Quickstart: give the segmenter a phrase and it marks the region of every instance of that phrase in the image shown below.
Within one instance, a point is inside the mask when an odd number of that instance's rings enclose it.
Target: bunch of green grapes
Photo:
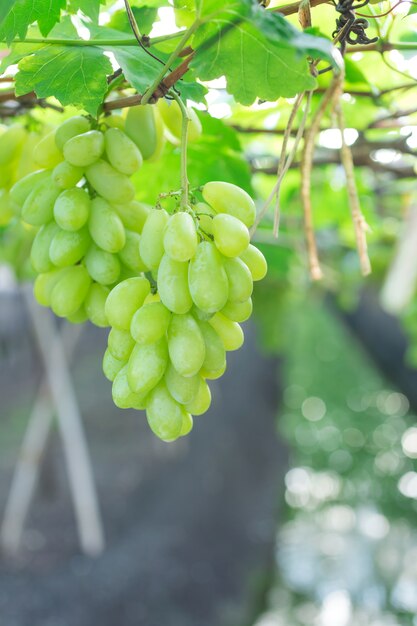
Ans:
[[[190,431],[193,423],[192,416],[203,414],[210,407],[211,395],[207,380],[219,378],[226,369],[226,352],[240,348],[244,338],[240,324],[251,316],[253,281],[262,279],[267,272],[266,262],[261,252],[249,243],[249,228],[255,220],[255,205],[249,195],[237,186],[222,182],[208,182],[203,189],[204,202],[169,215],[164,209],[158,208],[151,210],[144,224],[139,244],[140,256],[148,271],[145,276],[132,277],[119,283],[108,295],[104,312],[111,326],[102,366],[106,377],[113,382],[113,400],[118,407],[145,409],[150,427],[157,436],[166,441],[174,440]]]
[[[76,323],[89,319],[96,325],[107,326],[104,304],[111,286],[129,276],[136,275],[145,269],[139,254],[140,233],[149,209],[144,205],[134,200],[135,191],[130,176],[138,170],[142,163],[142,155],[136,144],[117,126],[118,120],[107,119],[100,129],[92,129],[88,118],[76,116],[65,121],[55,130],[44,137],[34,149],[34,159],[42,168],[20,179],[10,190],[12,202],[19,207],[21,221],[37,229],[30,254],[31,263],[37,274],[34,289],[35,296],[41,305],[50,306],[55,314]]]

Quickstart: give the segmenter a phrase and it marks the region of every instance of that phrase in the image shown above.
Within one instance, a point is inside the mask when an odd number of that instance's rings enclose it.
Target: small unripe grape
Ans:
[[[50,178],[50,172],[44,170],[40,170],[28,174],[16,182],[10,190],[10,196],[12,201],[20,207],[22,207],[30,193],[34,190],[39,183]]]
[[[220,252],[227,257],[237,257],[247,248],[250,238],[248,229],[240,220],[230,215],[224,214],[219,214],[213,218],[212,230],[215,244]]]
[[[117,359],[123,361],[127,361],[129,358],[135,345],[135,343],[131,336],[129,331],[119,330],[121,329],[111,328],[108,338],[108,349],[113,356]]]
[[[243,322],[247,320],[251,316],[253,308],[252,299],[248,297],[248,300],[241,302],[228,302],[224,308],[221,311],[222,314],[231,320],[237,322]]]
[[[104,136],[105,144],[105,151],[110,163],[115,169],[121,173],[129,176],[135,173],[141,166],[143,161],[141,153],[133,141],[121,130],[117,128],[111,128],[106,131]]]
[[[203,336],[205,344],[205,357],[202,366],[202,370],[204,371],[204,375],[208,377],[210,373],[215,373],[225,367],[226,363],[226,355],[225,348],[221,339],[212,326],[207,322],[198,322],[200,330]]]
[[[169,219],[167,212],[163,209],[159,210],[153,209],[149,214],[143,227],[140,244],[140,254],[145,264],[151,269],[157,269],[164,253],[164,247],[163,242],[165,227]]]
[[[59,229],[55,222],[53,221],[42,226],[34,238],[30,254],[30,258],[32,265],[36,272],[40,273],[44,273],[52,270],[54,266],[50,258],[49,250],[52,240]]]
[[[233,184],[220,181],[207,182],[203,189],[203,196],[205,201],[218,213],[225,213],[233,216],[241,220],[248,228],[252,226],[256,217],[256,207],[251,197],[244,190]]]
[[[258,248],[251,244],[249,244],[246,250],[239,255],[242,260],[248,267],[252,275],[253,281],[258,281],[264,278],[267,272],[267,263],[265,258],[261,251]]]
[[[192,305],[192,300],[188,284],[188,263],[182,263],[175,261],[165,254],[162,258],[159,266],[157,279],[160,298],[164,305],[171,311],[178,314],[188,313]]]
[[[124,226],[121,220],[117,214],[103,198],[97,197],[91,203],[91,208],[89,221],[88,225],[91,236],[96,244],[105,251],[112,253],[117,253],[124,247],[126,239]]]
[[[229,351],[233,351],[238,349],[242,346],[244,339],[243,332],[239,324],[230,320],[220,313],[216,313],[211,319],[209,323],[214,329],[220,337],[226,350]]]
[[[171,216],[166,224],[164,233],[163,242],[165,251],[174,261],[183,262],[190,260],[194,255],[196,251],[198,242],[194,221],[190,214],[181,211]]]
[[[193,420],[192,416],[188,413],[184,412],[186,413],[183,413],[183,419],[182,426],[180,434],[181,437],[185,436],[190,433],[193,427]]]
[[[62,152],[57,147],[55,141],[55,130],[46,135],[35,147],[33,151],[33,157],[38,166],[48,169],[53,168],[62,161],[63,157]]]
[[[26,199],[23,205],[21,214],[22,220],[31,225],[36,226],[40,226],[51,221],[53,217],[53,210],[54,204],[61,190],[53,184],[49,177],[37,183]]]
[[[83,176],[83,169],[72,165],[66,161],[62,161],[55,167],[52,173],[52,179],[55,184],[61,189],[69,189],[76,186]]]
[[[198,218],[199,226],[205,234],[212,234],[213,230],[213,219],[217,214],[209,205],[203,202],[199,202],[194,207],[194,211]]]
[[[64,121],[56,130],[55,133],[55,142],[58,149],[62,152],[66,142],[74,136],[84,134],[90,130],[90,124],[86,118],[81,116],[74,116]]]
[[[173,441],[181,435],[185,411],[172,397],[164,383],[160,383],[149,395],[147,400],[146,413],[148,422],[151,429],[155,435],[164,441]]]
[[[88,221],[90,210],[90,199],[88,193],[81,188],[73,187],[60,193],[54,205],[54,216],[57,223],[63,230],[74,231],[79,230]]]
[[[105,312],[105,303],[110,290],[102,285],[95,283],[90,286],[90,287],[84,303],[84,307],[89,320],[95,325],[100,327],[104,327],[108,326],[108,321]]]
[[[229,302],[246,302],[250,297],[253,290],[253,283],[251,274],[245,263],[238,258],[228,259],[224,258],[224,267],[227,275],[229,286]]]
[[[186,404],[192,401],[197,394],[200,382],[200,378],[197,374],[190,377],[185,377],[179,374],[173,366],[172,364],[169,364],[165,373],[165,382],[172,397],[181,404]]]
[[[165,336],[167,330],[171,319],[171,312],[160,302],[145,303],[145,304],[137,310],[132,319],[130,330],[132,336],[137,343],[153,343]]]
[[[122,221],[125,227],[130,230],[140,234],[142,233],[143,227],[151,209],[148,205],[134,200],[126,204],[117,204],[113,203],[112,207],[115,209]]]
[[[51,295],[51,307],[54,313],[61,317],[67,317],[72,315],[81,307],[88,292],[91,281],[87,271],[83,266],[79,265],[69,268],[53,288]]]
[[[49,256],[54,265],[58,267],[65,267],[76,264],[85,254],[90,244],[91,240],[88,232],[86,228],[71,232],[58,229],[51,242],[49,249]]]
[[[133,200],[135,193],[134,186],[128,177],[114,169],[110,164],[103,160],[99,160],[86,168],[86,177],[88,181],[97,192],[97,193],[110,202],[121,204],[128,203]]]
[[[126,267],[138,273],[144,272],[148,270],[140,255],[140,236],[138,233],[126,230],[125,233],[126,239],[124,247],[119,251],[119,258]]]
[[[203,336],[197,322],[190,314],[179,315],[173,314],[168,331],[168,343],[169,355],[172,363],[179,374],[186,377],[195,375],[200,370],[205,358],[205,344]]]
[[[110,325],[123,330],[129,330],[132,318],[137,309],[142,306],[146,297],[150,291],[150,285],[148,279],[141,277],[134,277],[123,281],[113,288],[108,297],[106,303],[106,315],[109,321]]]
[[[93,244],[89,248],[84,260],[86,266],[89,273],[93,280],[103,285],[112,285],[119,279],[121,271],[121,266],[117,255],[104,251]]]
[[[102,368],[103,366],[103,372],[105,376],[109,381],[113,381],[118,373],[126,364],[127,362],[116,359],[111,353],[108,348],[107,348],[104,354],[103,359]]]
[[[209,408],[211,403],[211,394],[210,389],[208,385],[204,379],[200,377],[199,386],[197,393],[193,400],[189,403],[185,405],[186,411],[193,415],[201,415],[206,412]]]
[[[70,268],[60,268],[44,273],[39,274],[35,279],[34,288],[34,295],[38,303],[43,306],[50,306],[51,302],[51,293],[55,286]]]
[[[224,307],[228,299],[229,290],[227,278],[220,253],[212,243],[203,241],[199,244],[194,258],[190,260],[189,271],[189,287],[192,298],[197,307],[203,311],[209,313],[213,313]]]
[[[148,394],[158,383],[163,376],[168,363],[168,352],[166,339],[164,338],[153,344],[136,344],[129,359],[128,368],[128,380],[130,388],[135,392],[144,395]]]
[[[122,409],[133,408],[141,410],[145,409],[145,398],[139,394],[132,392],[129,386],[127,376],[127,365],[124,365],[119,371],[115,377],[112,387],[112,397],[114,402],[117,407]]]
[[[91,166],[93,164],[100,158],[104,150],[104,138],[102,133],[96,130],[92,130],[72,137],[66,141],[63,147],[63,152],[65,159],[74,166],[83,167]]]

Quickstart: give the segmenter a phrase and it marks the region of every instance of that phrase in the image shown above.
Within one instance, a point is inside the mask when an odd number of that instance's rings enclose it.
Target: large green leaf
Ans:
[[[69,3],[68,8],[71,12],[75,13],[80,10],[83,14],[90,18],[94,23],[98,23],[99,14],[100,10],[100,4],[105,4],[105,0],[70,0]]]
[[[0,4],[0,26],[2,25],[9,12],[10,12],[16,0],[3,0]]]
[[[65,8],[66,0],[15,0],[11,9],[8,13],[0,30],[0,39],[5,40],[9,43],[17,36],[23,39],[26,35],[29,25],[37,21],[42,35],[46,36],[60,19],[60,11]]]

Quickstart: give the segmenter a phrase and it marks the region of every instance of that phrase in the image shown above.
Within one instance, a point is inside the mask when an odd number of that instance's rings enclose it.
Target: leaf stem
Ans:
[[[190,119],[190,117],[186,106],[177,93],[172,90],[169,93],[177,103],[181,111],[182,117],[181,142],[181,208],[184,209],[188,208],[189,194],[189,182],[187,172],[187,156],[188,134],[188,130]]]
[[[72,46],[137,46],[137,42],[136,38],[127,37],[120,39],[76,39],[48,38],[35,38],[15,39],[10,42],[10,45],[15,44],[43,44],[47,45],[51,44],[55,45]],[[186,31],[182,30],[177,32],[162,36],[151,38],[149,45],[151,46],[181,37]],[[0,43],[6,43],[4,40]]]

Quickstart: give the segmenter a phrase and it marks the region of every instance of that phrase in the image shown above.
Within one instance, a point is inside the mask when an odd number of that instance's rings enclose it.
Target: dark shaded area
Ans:
[[[108,548],[103,556],[90,560],[79,553],[73,513],[59,439],[55,432],[45,464],[46,488],[40,489],[30,517],[22,554],[14,561],[3,558],[0,563],[0,623],[10,626],[242,626],[250,622],[250,615],[259,600],[265,574],[272,565],[279,502],[287,460],[285,448],[276,438],[275,419],[278,397],[276,360],[264,357],[257,348],[254,328],[248,326],[245,345],[239,352],[230,354],[228,371],[220,381],[213,381],[213,404],[208,414],[195,419],[195,428],[188,438],[168,445],[156,440],[147,427],[143,413],[117,410],[110,401],[110,386],[101,373],[101,358],[107,333],[89,327],[80,341],[73,367],[75,384],[86,426],[105,525]],[[3,347],[0,363],[2,400],[0,501],[3,507],[16,452],[41,373],[35,352],[21,319],[1,339]]]

